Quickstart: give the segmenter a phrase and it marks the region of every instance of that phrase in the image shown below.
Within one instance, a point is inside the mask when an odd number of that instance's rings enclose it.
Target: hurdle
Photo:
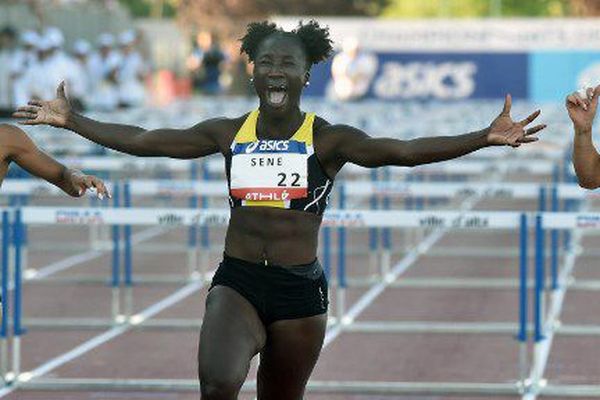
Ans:
[[[324,215],[323,228],[335,229],[339,233],[351,228],[355,229],[411,227],[427,227],[436,228],[445,227],[461,229],[512,229],[523,232],[524,214],[508,212],[397,211],[369,211],[332,210]],[[229,210],[211,209],[200,210],[180,209],[110,208],[89,209],[45,207],[25,207],[15,212],[15,244],[17,251],[20,245],[19,226],[29,223],[42,224],[67,224],[150,225],[164,223],[163,216],[175,213],[181,226],[223,226],[228,222]],[[91,379],[88,383],[71,381],[51,380],[35,377],[30,380],[19,380],[18,363],[14,363],[12,371],[16,379],[12,384],[25,389],[45,388],[66,389],[95,387],[93,385],[104,385],[108,388],[119,388],[156,390],[167,385],[175,390],[197,388],[196,381],[155,380],[151,381],[107,381],[101,384]],[[349,382],[327,382],[320,384],[316,383],[309,385],[309,390],[348,393],[372,393],[376,390],[384,390],[388,393],[411,393],[419,388],[419,384],[394,382],[386,383],[365,382],[359,386],[354,386]],[[433,382],[427,386],[429,390],[448,391],[455,390],[459,393],[485,393],[491,388],[517,394],[520,387],[517,380],[513,383],[480,385],[478,390],[467,382],[463,385]],[[353,321],[343,327],[347,331],[392,332],[417,331],[431,328],[424,326],[396,325]],[[520,352],[527,338],[527,327],[522,323],[528,319],[524,315],[526,299],[521,301],[519,319],[517,323],[499,327],[491,325],[477,332],[516,333]],[[14,338],[19,338],[25,332],[21,325],[20,294],[15,296],[15,323]],[[345,265],[341,258],[338,262],[338,283],[343,288],[346,283],[343,278]],[[19,265],[18,250],[15,254],[15,267]],[[346,246],[345,240],[338,240],[338,246]],[[464,332],[473,331],[472,327],[462,327]],[[344,255],[344,250],[340,248],[337,253]],[[17,361],[20,352],[14,352]],[[143,326],[146,321],[141,321],[138,325]],[[521,288],[520,295],[527,292]],[[427,392],[423,385],[420,390]],[[525,263],[519,268],[526,268]],[[133,323],[127,320],[125,324]]]
[[[2,236],[1,275],[2,281],[0,282],[1,288],[1,293],[2,301],[0,305],[1,307],[0,336],[0,380],[5,381],[9,366],[8,365],[8,333],[9,303],[9,293],[8,289],[9,275],[9,258],[10,236],[10,231],[9,210],[2,210]]]

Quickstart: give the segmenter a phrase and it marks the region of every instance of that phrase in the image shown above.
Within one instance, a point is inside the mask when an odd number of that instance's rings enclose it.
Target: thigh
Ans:
[[[267,342],[261,354],[258,376],[258,400],[301,400],[304,394],[305,386],[315,365],[320,353],[326,331],[327,315],[323,314],[315,316],[297,319],[276,321],[267,328]]]
[[[266,338],[266,334],[264,326],[253,306],[241,295],[233,289],[225,286],[217,286],[210,290],[206,303],[206,310],[201,330],[198,355],[199,379],[204,392],[205,387],[242,385],[248,372],[251,359],[263,348]]]

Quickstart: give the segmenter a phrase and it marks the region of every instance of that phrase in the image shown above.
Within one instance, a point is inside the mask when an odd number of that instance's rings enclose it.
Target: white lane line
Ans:
[[[71,268],[78,264],[90,261],[112,251],[113,250],[93,250],[88,252],[72,256],[51,264],[38,270],[35,275],[28,280],[37,280],[42,279],[54,274]],[[153,227],[132,235],[132,244],[134,245],[153,238],[167,231],[164,227]]]
[[[44,375],[53,370],[83,355],[97,347],[119,336],[136,326],[128,323],[114,327],[109,330],[90,339],[73,349],[46,362],[35,369],[29,372],[21,374],[26,376],[28,381]],[[140,320],[148,319],[177,303],[199,290],[204,286],[204,281],[197,281],[189,284],[178,290],[162,300],[148,307],[138,314],[142,319]],[[18,381],[11,386],[0,390],[0,398],[5,396],[17,389],[18,389]]]
[[[420,255],[421,251],[425,251],[435,244],[443,235],[446,232],[442,230],[437,230],[424,239],[419,245],[417,249],[413,250],[394,266],[392,270],[384,280],[376,284],[355,303],[353,305],[344,316],[342,323],[338,323],[331,328],[327,330],[323,345],[323,349],[336,339],[342,331],[342,325],[346,323],[350,323],[365,309],[394,281],[411,266],[416,262]]]

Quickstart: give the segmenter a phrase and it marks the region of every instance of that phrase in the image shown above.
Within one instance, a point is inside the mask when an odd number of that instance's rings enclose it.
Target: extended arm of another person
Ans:
[[[588,88],[584,97],[576,92],[569,95],[566,99],[566,107],[574,126],[573,162],[579,185],[588,189],[595,189],[600,187],[600,155],[594,146],[592,138],[592,127],[596,112],[600,93],[600,85],[593,88]]]
[[[0,127],[0,135],[2,143],[6,146],[7,156],[10,161],[15,162],[21,167],[32,174],[45,180],[53,184],[72,197],[81,197],[88,189],[92,189],[96,190],[96,195],[101,199],[110,195],[102,180],[94,176],[86,175],[77,170],[66,167],[39,149],[27,135],[27,134],[20,129],[9,125],[4,125]]]
[[[518,148],[521,144],[538,141],[535,134],[546,127],[543,123],[530,128],[526,128],[541,112],[538,110],[519,122],[514,122],[510,116],[511,99],[509,94],[505,101],[504,108],[498,117],[487,128],[474,132],[456,136],[442,136],[409,140],[400,140],[388,138],[372,138],[365,133],[355,128],[330,126],[332,131],[339,130],[344,131],[346,138],[340,141],[337,152],[344,162],[348,161],[365,167],[398,166],[414,166],[453,159],[488,146],[505,145]]]
[[[138,156],[163,156],[175,158],[195,158],[216,153],[219,151],[215,133],[223,119],[215,119],[202,122],[189,129],[165,129],[147,130],[137,126],[99,122],[76,113],[71,108],[65,94],[63,82],[57,89],[57,98],[51,101],[30,101],[28,106],[19,107],[13,116],[25,120],[19,123],[26,125],[36,125],[45,124],[68,129],[94,142],[106,147],[125,153]]]

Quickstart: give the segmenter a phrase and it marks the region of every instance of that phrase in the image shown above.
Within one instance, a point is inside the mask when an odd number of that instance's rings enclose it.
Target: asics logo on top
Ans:
[[[289,140],[260,140],[262,141],[253,142],[249,144],[246,148],[245,153],[252,153],[257,149],[260,151],[287,151],[289,148]]]
[[[246,148],[246,153],[251,153],[258,147],[259,143],[258,140],[257,142],[253,142],[249,144]]]

